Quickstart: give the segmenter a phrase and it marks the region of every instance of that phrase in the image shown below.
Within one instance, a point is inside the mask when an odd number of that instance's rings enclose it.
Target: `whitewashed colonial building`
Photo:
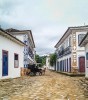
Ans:
[[[85,63],[85,77],[88,78],[88,33],[87,33],[82,40],[79,45],[82,47],[85,47],[85,58],[86,56],[85,60],[86,58]]]
[[[35,45],[34,41],[31,30],[19,30],[11,28],[6,30],[7,31],[12,35],[20,40],[26,44],[24,47],[24,67],[28,67],[29,64],[35,64],[35,49],[34,51]]]
[[[20,76],[20,70],[22,66],[23,68],[23,54],[24,46],[25,44],[21,41],[16,38],[8,33],[2,29],[0,27],[0,79],[11,78],[21,77]]]
[[[50,55],[47,55],[46,58],[46,68],[49,69],[54,70],[54,66],[51,66],[50,63]]]
[[[49,69],[50,67],[50,56],[48,54],[46,57],[46,68]]]
[[[80,47],[79,44],[82,39],[88,31],[88,26],[81,26],[77,27],[69,27],[59,41],[55,46],[56,50],[57,57],[56,66],[56,70],[58,71],[65,72],[80,73],[84,73],[85,71],[85,49],[84,47]]]

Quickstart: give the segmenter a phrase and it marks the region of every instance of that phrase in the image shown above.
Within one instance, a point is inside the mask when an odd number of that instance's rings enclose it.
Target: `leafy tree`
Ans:
[[[46,64],[46,56],[43,56],[41,57],[42,61],[42,66]]]
[[[35,55],[35,59],[37,63],[41,63],[42,61],[42,60],[39,55]]]
[[[50,65],[52,66],[56,64],[56,54],[54,53],[50,55]]]
[[[35,59],[37,63],[41,63],[39,65],[39,67],[41,67],[46,64],[46,56],[43,56],[35,55]]]

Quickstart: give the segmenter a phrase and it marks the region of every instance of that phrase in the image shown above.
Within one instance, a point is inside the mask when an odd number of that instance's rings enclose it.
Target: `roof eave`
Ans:
[[[62,39],[68,31],[70,28],[69,26],[68,28],[60,39],[54,47],[57,48],[59,46],[57,46]]]
[[[23,46],[25,45],[23,42],[18,39],[7,32],[5,31],[1,28],[0,29],[3,33],[3,34],[6,38],[7,36],[13,41],[18,43]],[[2,34],[2,33],[1,32],[1,34]]]
[[[31,30],[26,30],[29,31],[30,31],[30,36],[31,34],[33,44],[33,48],[35,48],[35,45],[33,37],[32,32]]]
[[[59,43],[65,35],[69,30],[75,30],[81,28],[85,28],[83,27],[88,28],[88,25],[85,26],[81,26],[73,27],[68,27],[68,28],[61,38],[60,39],[54,47],[57,48]]]

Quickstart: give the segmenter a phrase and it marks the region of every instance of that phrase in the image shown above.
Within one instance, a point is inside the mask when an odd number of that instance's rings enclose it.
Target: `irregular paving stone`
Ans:
[[[0,97],[8,96],[8,100],[88,100],[87,95],[86,93],[85,95],[84,89],[88,93],[87,89],[88,91],[88,86],[85,85],[88,84],[87,80],[86,83],[84,77],[71,77],[59,74],[60,73],[56,73],[51,71],[47,71],[45,75],[41,76],[33,76],[35,77],[26,76],[19,78],[13,79],[2,81],[0,81]],[[86,98],[85,96],[86,94]]]

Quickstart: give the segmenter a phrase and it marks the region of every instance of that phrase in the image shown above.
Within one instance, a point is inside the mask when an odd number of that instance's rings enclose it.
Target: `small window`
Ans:
[[[18,54],[14,54],[14,68],[18,68],[19,66],[19,59]]]
[[[19,55],[15,54],[15,60],[18,60],[18,56]]]

